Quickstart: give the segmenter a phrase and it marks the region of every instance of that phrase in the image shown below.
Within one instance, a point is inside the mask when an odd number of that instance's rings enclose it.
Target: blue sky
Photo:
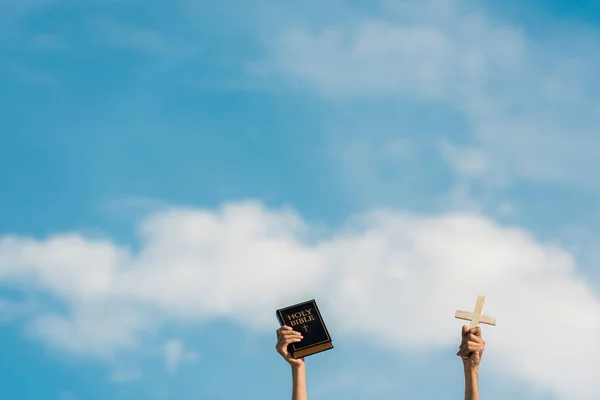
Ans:
[[[274,351],[275,308],[316,297],[334,339],[335,350],[308,359],[309,389],[312,399],[462,398],[461,366],[454,355],[461,323],[453,319],[454,310],[472,307],[478,294],[488,294],[487,312],[500,317],[500,326],[483,330],[489,343],[482,367],[482,391],[485,399],[584,400],[599,398],[600,303],[597,242],[600,238],[600,137],[596,129],[600,120],[598,57],[600,7],[593,1],[497,1],[484,4],[462,0],[277,2],[273,1],[130,1],[0,0],[0,103],[0,344],[2,348],[0,395],[15,399],[273,399],[289,397],[290,372]],[[587,351],[573,351],[573,336]]]

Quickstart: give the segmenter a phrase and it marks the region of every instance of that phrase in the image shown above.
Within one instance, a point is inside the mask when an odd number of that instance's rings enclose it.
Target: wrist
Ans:
[[[473,365],[463,364],[465,376],[466,375],[474,376],[478,376],[479,370],[479,366],[477,365]]]
[[[295,363],[290,363],[291,368],[293,372],[297,372],[302,371],[305,369],[305,365],[304,362],[293,362]]]

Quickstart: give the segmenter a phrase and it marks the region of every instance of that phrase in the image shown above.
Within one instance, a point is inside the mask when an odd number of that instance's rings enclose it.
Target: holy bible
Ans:
[[[315,300],[310,300],[305,302],[277,310],[277,317],[281,326],[285,325],[289,326],[296,331],[301,333],[303,338],[300,342],[290,344],[289,350],[293,357],[297,359],[334,348],[328,331],[323,321]]]

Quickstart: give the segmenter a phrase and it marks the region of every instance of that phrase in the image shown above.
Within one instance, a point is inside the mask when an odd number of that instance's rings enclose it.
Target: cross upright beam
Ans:
[[[457,310],[455,314],[455,318],[464,320],[471,321],[470,329],[479,326],[480,323],[495,326],[497,322],[497,318],[482,315],[483,309],[485,304],[486,296],[478,296],[478,297],[474,311],[470,312]]]

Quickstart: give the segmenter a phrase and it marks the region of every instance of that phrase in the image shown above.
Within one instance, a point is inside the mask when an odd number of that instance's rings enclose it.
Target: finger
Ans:
[[[277,351],[281,354],[283,354],[287,353],[287,349],[290,344],[300,342],[303,338],[293,337],[282,338],[277,342],[276,347]]]
[[[457,354],[457,355],[462,357],[463,356],[469,353],[469,350],[466,344],[465,342],[465,344],[460,346],[458,351]]]
[[[475,335],[474,333],[469,333],[467,336],[467,340],[470,341],[478,342],[479,343],[483,343],[483,338],[480,336]]]
[[[276,349],[278,353],[283,354],[284,352],[285,346],[283,341],[281,340],[279,341],[278,341],[276,345]]]
[[[293,343],[297,343],[301,341],[303,339],[297,338],[288,338],[283,341],[284,348],[288,348],[286,347]]]
[[[291,328],[285,325],[282,326],[276,330],[277,334],[279,334],[284,332],[290,329],[291,329]]]
[[[295,336],[287,336],[282,338],[282,341],[289,341],[294,340],[292,341],[298,342],[303,340],[303,337]]]
[[[479,341],[467,341],[465,345],[468,347],[475,346],[483,348],[485,347],[485,342]]]
[[[286,325],[283,325],[276,331],[277,335],[281,335],[290,332],[295,332],[292,328]]]
[[[466,348],[467,350],[472,352],[475,351],[480,351],[483,349],[483,345],[482,347],[481,344],[473,342],[469,342]]]
[[[285,331],[286,331],[285,326],[282,326],[276,330],[277,335],[278,334],[280,334]]]
[[[481,327],[478,326],[473,328],[470,331],[470,333],[476,336],[481,337]]]
[[[463,336],[462,340],[461,341],[459,346],[460,348],[464,348],[469,340],[468,336]]]
[[[469,356],[474,352],[482,352],[484,348],[480,343],[469,341],[471,342],[467,342],[463,345],[461,345],[457,354],[457,355],[462,356],[468,357]]]
[[[302,334],[300,332],[292,331],[290,332],[283,332],[281,335],[281,337],[302,337]]]
[[[463,357],[468,355],[470,352],[468,348],[462,348],[457,352],[457,356]]]
[[[472,353],[467,351],[459,351],[456,355],[464,359],[468,359]]]
[[[290,339],[295,339],[302,340],[303,338],[303,336],[295,334],[286,333],[284,334],[280,334],[278,338],[278,343],[280,343]]]

